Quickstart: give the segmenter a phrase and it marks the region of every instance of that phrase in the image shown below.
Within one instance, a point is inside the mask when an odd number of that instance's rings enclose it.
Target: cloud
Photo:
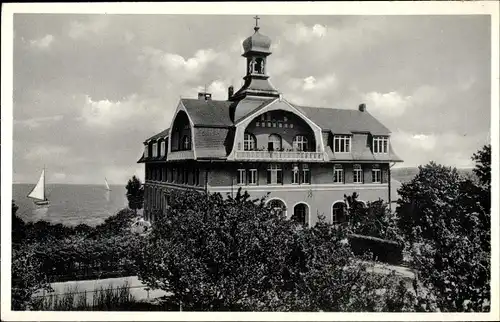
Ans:
[[[86,124],[92,126],[103,127],[122,126],[124,122],[137,122],[137,117],[143,116],[147,116],[147,108],[144,103],[145,102],[139,100],[137,95],[133,95],[121,101],[112,101],[105,99],[103,100],[93,101],[91,97],[86,96],[81,116]]]
[[[17,125],[25,126],[31,128],[36,128],[47,123],[50,123],[60,121],[63,119],[63,115],[53,115],[55,116],[39,117],[21,120],[14,120],[14,124]]]
[[[292,43],[297,44],[306,43],[312,40],[322,38],[326,35],[328,30],[324,25],[316,24],[311,27],[309,27],[302,23],[297,23],[293,29],[289,30],[285,33],[285,39]]]
[[[365,94],[363,98],[366,102],[368,108],[376,113],[378,112],[387,116],[396,117],[401,116],[405,111],[411,104],[412,98],[411,96],[405,96],[395,91],[386,93],[372,92]]]
[[[73,21],[71,22],[68,31],[68,36],[73,39],[77,39],[86,37],[100,33],[104,29],[108,26],[109,22],[104,15],[97,15],[90,18],[87,22]]]
[[[29,45],[33,48],[44,50],[48,49],[54,41],[55,39],[53,35],[49,34],[47,34],[47,35],[41,38],[32,40],[29,41]]]
[[[63,146],[58,146],[48,144],[41,146],[37,146],[30,148],[28,152],[24,156],[25,159],[31,161],[38,161],[43,162],[44,159],[58,159],[64,157],[68,152],[70,148]]]

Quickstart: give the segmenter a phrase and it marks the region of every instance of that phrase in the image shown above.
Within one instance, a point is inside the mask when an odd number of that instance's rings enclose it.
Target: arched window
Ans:
[[[191,141],[189,136],[188,135],[184,135],[186,136],[183,136],[182,143],[182,150],[190,150],[191,148]]]
[[[246,151],[250,151],[255,150],[256,146],[256,139],[254,135],[250,133],[245,133],[244,138],[244,150]]]
[[[281,215],[285,215],[286,211],[286,206],[282,200],[278,199],[271,199],[268,203],[269,208]]]
[[[281,150],[282,146],[282,141],[281,136],[280,136],[276,134],[270,134],[268,138],[268,150],[271,151],[277,151]]]
[[[299,151],[308,151],[308,140],[306,136],[302,135],[296,135],[293,141],[293,146],[294,150]]]
[[[332,210],[332,223],[335,224],[339,224],[347,221],[347,208],[345,203],[341,201],[340,201],[333,203]]]
[[[296,205],[295,205],[293,214],[292,219],[293,220],[300,224],[304,226],[308,224],[309,211],[308,206],[304,203],[300,203]]]

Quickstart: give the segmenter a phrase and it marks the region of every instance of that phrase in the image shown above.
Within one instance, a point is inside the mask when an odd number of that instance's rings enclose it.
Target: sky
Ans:
[[[246,71],[241,42],[252,34],[255,22],[250,15],[136,15],[16,14],[14,18],[13,143],[13,183],[35,182],[45,164],[49,183],[103,183],[105,176],[111,184],[124,185],[134,173],[144,179],[144,164],[136,164],[143,151],[143,140],[167,128],[180,97],[193,98],[206,86],[215,99],[227,99],[227,86],[234,85],[236,92]],[[411,167],[433,161],[454,167],[472,167],[471,155],[490,141],[491,39],[489,16],[278,16],[260,15],[260,32],[272,39],[272,55],[268,58],[267,67],[271,83],[292,103],[330,108],[356,109],[360,103],[365,103],[368,111],[390,129],[393,149],[405,162],[396,166]]]

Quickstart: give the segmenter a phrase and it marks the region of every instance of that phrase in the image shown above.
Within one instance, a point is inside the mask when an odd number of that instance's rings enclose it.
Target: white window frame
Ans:
[[[379,136],[375,136],[374,135],[372,144],[373,148],[373,153],[376,154],[387,154],[389,150],[389,138],[387,137]]]
[[[257,185],[257,169],[253,168],[254,169],[249,169],[247,173],[247,184],[250,185]]]
[[[363,169],[361,165],[359,164],[354,164],[353,167],[353,183],[362,184],[363,182]]]
[[[158,155],[158,145],[155,141],[152,145],[152,157],[157,157]]]
[[[241,168],[237,170],[237,185],[245,185],[245,179],[246,170]]]
[[[165,140],[164,142],[163,140],[160,144],[160,154],[162,157],[165,156],[166,148],[165,150],[166,144]]]
[[[335,135],[334,138],[334,152],[337,153],[350,153],[351,149],[351,136],[347,135]]]
[[[191,146],[190,148],[191,143],[190,136],[188,135],[184,135],[182,139],[182,149],[185,150],[190,150]]]
[[[299,184],[299,168],[298,164],[293,164],[292,167],[292,184]]]
[[[311,176],[309,166],[308,164],[302,164],[301,179],[301,183],[306,184],[310,184],[311,182]]]
[[[379,165],[373,165],[372,170],[372,183],[382,183],[382,173]],[[378,180],[374,180],[377,178],[378,175]]]
[[[345,178],[344,177],[344,169],[342,165],[340,164],[335,164],[333,170],[333,182],[336,183],[344,183]]]
[[[283,179],[282,170],[281,164],[269,164],[267,171],[268,173],[267,183],[270,184],[281,184],[283,183]],[[280,180],[277,179],[280,178]],[[280,181],[282,182],[277,182]]]
[[[256,149],[256,139],[254,135],[250,133],[245,133],[244,136],[244,151],[252,151]]]
[[[292,144],[295,151],[307,151],[308,149],[308,145],[309,143],[307,137],[304,135],[296,135],[293,140],[293,142]]]

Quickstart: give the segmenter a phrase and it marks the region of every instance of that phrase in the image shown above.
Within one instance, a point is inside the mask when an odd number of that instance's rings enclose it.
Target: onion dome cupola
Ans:
[[[279,97],[279,93],[269,81],[266,68],[267,58],[271,53],[270,49],[271,45],[271,39],[259,32],[258,20],[261,19],[257,16],[253,18],[256,20],[256,25],[254,28],[254,34],[243,41],[243,52],[242,56],[246,58],[246,76],[243,78],[245,82],[241,89],[236,92],[231,98],[232,101],[239,100],[247,96],[253,96],[265,98]]]

